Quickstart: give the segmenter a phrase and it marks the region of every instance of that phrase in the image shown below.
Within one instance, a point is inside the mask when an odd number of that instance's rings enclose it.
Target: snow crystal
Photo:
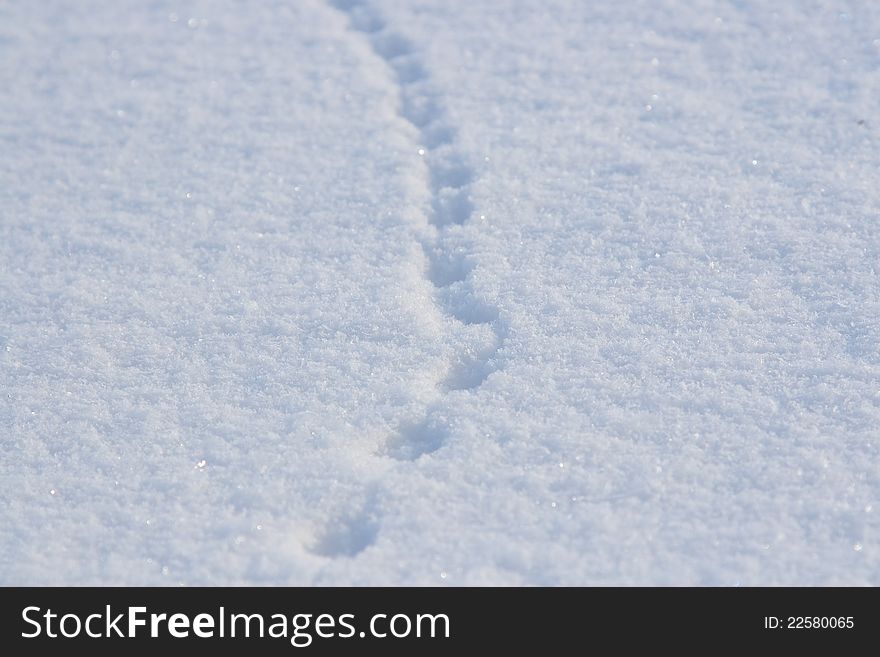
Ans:
[[[0,4],[0,435],[0,584],[538,584],[876,585],[880,579],[880,516],[871,512],[880,492],[880,294],[878,5],[860,2],[725,0],[607,2],[383,0],[237,3],[227,0],[168,3],[14,0]]]

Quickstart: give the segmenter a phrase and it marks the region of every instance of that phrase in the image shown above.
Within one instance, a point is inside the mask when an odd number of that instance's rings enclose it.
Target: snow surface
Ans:
[[[703,584],[880,584],[880,3],[836,1],[373,0],[225,2],[11,0],[0,9],[0,584]]]

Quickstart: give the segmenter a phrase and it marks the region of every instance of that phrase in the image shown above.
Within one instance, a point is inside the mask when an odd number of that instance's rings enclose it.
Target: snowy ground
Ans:
[[[880,3],[836,1],[314,0],[219,2],[10,0],[0,10],[0,584],[880,584]]]

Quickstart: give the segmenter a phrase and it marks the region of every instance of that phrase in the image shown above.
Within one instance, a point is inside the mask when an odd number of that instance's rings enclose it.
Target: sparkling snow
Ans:
[[[0,10],[0,584],[649,584],[880,584],[880,4],[854,1],[668,0],[481,0],[9,1]]]

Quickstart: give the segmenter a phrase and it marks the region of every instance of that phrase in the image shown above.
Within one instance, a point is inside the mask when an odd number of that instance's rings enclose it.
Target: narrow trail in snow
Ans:
[[[417,422],[402,427],[380,446],[378,453],[400,460],[414,460],[443,446],[449,434],[449,426],[441,408],[444,395],[452,391],[476,390],[494,370],[494,361],[502,340],[497,309],[475,297],[469,277],[473,269],[462,228],[474,212],[470,191],[475,174],[456,144],[457,131],[448,119],[441,95],[433,88],[420,54],[411,39],[389,27],[379,13],[364,0],[330,0],[331,5],[348,16],[351,31],[363,34],[376,56],[387,66],[397,84],[399,97],[399,115],[416,129],[420,142],[414,145],[427,165],[426,184],[431,200],[424,217],[433,230],[421,243],[427,262],[426,275],[435,290],[434,298],[443,313],[452,318],[465,338],[464,345],[450,364],[447,374],[437,382],[438,397]]]

